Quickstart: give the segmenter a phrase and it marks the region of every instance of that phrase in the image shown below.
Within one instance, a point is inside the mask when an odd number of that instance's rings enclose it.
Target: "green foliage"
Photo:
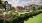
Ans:
[[[35,5],[31,5],[30,7],[33,11],[36,10],[35,7]]]
[[[4,19],[0,19],[0,23],[3,23]]]
[[[2,2],[2,0],[0,0],[0,8],[5,8],[5,6]]]
[[[12,8],[10,9],[15,11],[15,7],[10,7]]]
[[[5,8],[5,5],[4,4],[0,4],[0,8]]]
[[[2,1],[0,0],[0,4],[2,4]]]
[[[32,19],[31,17],[29,20],[23,22],[26,23],[42,23],[42,19],[41,21],[42,17],[42,13],[40,14],[39,14],[35,17],[34,15]]]
[[[2,10],[1,12],[0,10],[0,14],[3,14]]]
[[[15,12],[13,11],[12,11],[10,12],[8,14],[8,11],[6,15],[10,14],[8,15],[12,17],[10,18],[5,20],[5,23],[13,23],[11,22],[18,23],[24,21],[30,18],[34,18],[32,17],[35,16],[41,13],[42,11],[33,11],[29,13],[22,14],[21,13],[19,17],[18,13],[14,15],[15,14],[11,14]],[[17,17],[17,15],[18,15],[18,16]]]
[[[39,5],[38,10],[41,10],[42,8],[42,6],[40,6]]]
[[[0,8],[3,8],[2,4],[0,4]]]

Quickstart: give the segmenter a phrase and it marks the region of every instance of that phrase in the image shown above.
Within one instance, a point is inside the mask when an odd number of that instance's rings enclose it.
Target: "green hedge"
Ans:
[[[42,11],[33,11],[33,12],[22,14],[19,15],[21,16],[14,16],[16,17],[12,16],[12,19],[8,21],[9,20],[5,20],[4,22],[4,19],[0,19],[0,22],[5,23],[23,23],[23,22],[28,20],[29,18],[33,18],[33,16],[35,16],[41,13],[42,13]]]

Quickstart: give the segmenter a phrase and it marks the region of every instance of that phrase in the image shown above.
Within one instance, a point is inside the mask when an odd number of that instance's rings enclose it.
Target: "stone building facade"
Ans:
[[[10,10],[11,8],[11,4],[10,4],[6,1],[4,2],[6,6],[5,5],[5,10]]]

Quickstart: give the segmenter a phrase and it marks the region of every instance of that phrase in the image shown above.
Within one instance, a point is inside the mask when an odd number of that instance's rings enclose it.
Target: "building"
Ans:
[[[16,11],[25,11],[23,12],[30,11],[31,10],[30,6],[26,6],[22,7],[21,6],[17,6]]]
[[[41,5],[32,4],[28,6],[24,6],[24,8],[20,6],[19,6],[15,9],[18,11],[22,11],[26,12],[27,11],[31,11],[35,9],[35,10],[39,10],[38,9]],[[34,8],[31,7],[34,6]]]
[[[24,6],[25,10],[26,11],[30,11],[31,7],[30,9],[30,6]]]
[[[5,6],[5,10],[10,10],[11,8],[11,4],[10,4],[6,1],[4,2],[6,7]]]
[[[23,7],[19,6],[17,6],[16,9],[16,11],[23,11],[25,9]]]

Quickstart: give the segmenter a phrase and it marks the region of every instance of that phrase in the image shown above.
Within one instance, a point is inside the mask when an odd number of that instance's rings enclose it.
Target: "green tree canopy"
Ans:
[[[31,5],[30,8],[32,8],[32,10],[35,10],[35,5]]]
[[[41,10],[42,8],[42,6],[40,6],[39,5],[38,10]]]
[[[0,0],[0,4],[2,4],[1,0]]]

